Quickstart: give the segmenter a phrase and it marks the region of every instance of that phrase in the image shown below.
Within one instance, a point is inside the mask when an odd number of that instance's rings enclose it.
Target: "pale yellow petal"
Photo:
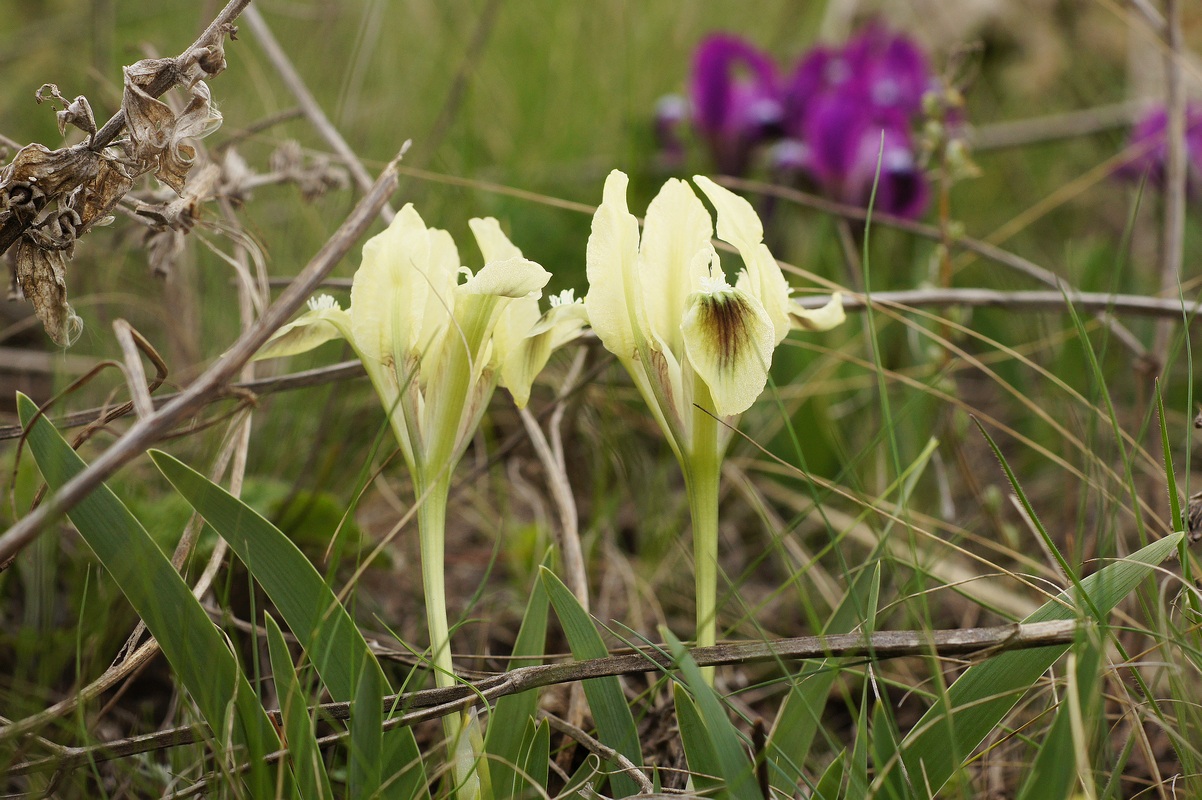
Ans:
[[[796,301],[792,301],[790,307],[790,316],[794,327],[800,330],[809,331],[825,331],[842,324],[846,318],[843,306],[843,299],[841,294],[836,293],[832,295],[829,301],[823,306],[817,309],[807,309],[800,306]]]
[[[430,288],[425,272],[429,261],[429,237],[424,222],[410,203],[397,213],[389,228],[368,241],[363,248],[363,261],[353,279],[351,295],[351,321],[354,341],[361,356],[383,363],[392,363],[395,354],[407,351],[416,345]]]
[[[690,295],[700,288],[701,280],[708,276],[712,249],[713,225],[709,212],[687,183],[677,179],[667,181],[648,207],[639,253],[639,279],[644,300],[645,318],[650,331],[673,349],[679,349],[679,327]]]
[[[750,407],[763,391],[775,346],[773,325],[764,309],[751,294],[736,288],[726,287],[710,292],[697,292],[692,297],[682,327],[686,349],[691,366],[708,386],[715,405],[714,412],[721,417],[740,413]]]
[[[294,321],[279,328],[253,358],[257,360],[293,355],[309,351],[324,343],[335,339],[347,337],[350,331],[350,318],[347,312],[335,306],[309,311]]]
[[[506,354],[502,363],[500,384],[508,389],[519,407],[525,407],[529,399],[532,383],[545,366],[554,350],[579,336],[587,320],[584,305],[580,303],[567,303],[551,307]],[[500,339],[494,334],[494,342],[499,344]],[[511,306],[523,301],[515,301]],[[498,334],[501,328],[498,324]]]
[[[736,247],[745,264],[745,275],[740,275],[736,285],[754,295],[761,303],[773,323],[775,344],[779,344],[789,332],[789,286],[778,264],[763,241],[763,226],[755,210],[747,200],[703,176],[695,176],[694,180],[717,210],[717,236]]]
[[[501,229],[499,222],[494,218],[474,218],[469,221],[469,225],[480,249],[485,263],[523,257],[521,250],[511,242]]]
[[[511,298],[520,298],[542,289],[550,279],[551,275],[537,263],[521,257],[516,257],[487,263],[480,271],[458,287],[459,292],[466,294],[488,295]]]
[[[589,288],[585,303],[591,326],[604,346],[623,360],[631,360],[637,347],[635,328],[642,313],[639,306],[642,301],[636,269],[638,258],[639,236],[637,219],[629,213],[626,200],[627,175],[614,169],[606,179],[602,202],[594,215],[586,255],[586,269]]]

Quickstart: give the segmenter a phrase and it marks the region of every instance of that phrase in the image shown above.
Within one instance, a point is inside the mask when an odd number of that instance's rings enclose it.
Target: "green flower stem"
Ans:
[[[446,605],[444,558],[446,513],[450,484],[449,470],[435,477],[432,482],[418,480],[416,488],[419,501],[418,520],[422,574],[432,663],[435,670],[435,679],[437,687],[447,687],[455,684]],[[457,739],[460,728],[459,714],[444,716],[444,730],[452,746]]]
[[[693,412],[692,448],[683,467],[689,501],[692,526],[694,558],[696,607],[696,642],[698,646],[716,645],[717,621],[718,516],[721,455],[718,442],[719,422],[703,408],[712,407],[708,390],[698,377],[695,386],[695,405]],[[705,680],[712,685],[715,671],[712,666],[702,670]]]

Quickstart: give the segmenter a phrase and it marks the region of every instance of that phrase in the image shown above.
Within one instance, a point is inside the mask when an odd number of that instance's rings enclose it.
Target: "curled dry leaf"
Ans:
[[[182,142],[189,138],[202,138],[220,127],[222,116],[212,105],[209,89],[203,81],[197,80],[190,88],[191,100],[178,118],[168,105],[155,98],[144,89],[165,69],[176,69],[174,59],[146,59],[124,69],[125,85],[122,103],[135,161],[142,165],[153,166],[156,176],[180,194],[195,156],[195,148]]]
[[[99,169],[100,155],[89,150],[85,144],[53,151],[35,142],[24,147],[17,153],[12,162],[0,171],[0,222],[10,213],[24,214],[22,208],[35,213],[43,206],[42,199],[55,197],[92,180]]]
[[[56,114],[60,136],[64,134],[68,125],[74,126],[88,133],[90,144],[97,131],[94,115],[87,99],[82,94],[70,102],[64,97],[56,84],[48,83],[41,86],[35,94],[36,102],[41,103],[49,99],[57,100],[64,108]],[[43,92],[49,93],[49,98],[43,96]]]
[[[47,247],[35,240],[34,236],[24,235],[15,246],[15,278],[25,298],[31,302],[47,333],[56,344],[65,348],[73,343],[82,329],[82,322],[67,301],[65,273],[65,266],[71,255],[70,247],[62,248]]]

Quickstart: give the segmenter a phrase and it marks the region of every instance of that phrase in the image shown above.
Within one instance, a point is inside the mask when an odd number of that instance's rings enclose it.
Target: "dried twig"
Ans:
[[[1011,292],[985,289],[959,288],[872,292],[874,305],[904,307],[999,307],[1020,310],[1027,309],[1053,312],[1066,310],[1065,297],[1079,308],[1089,311],[1181,319],[1183,315],[1195,321],[1202,320],[1202,303],[1181,303],[1176,299],[1133,295],[1078,292],[1028,291]],[[263,395],[363,377],[365,373],[359,361],[355,360],[294,373],[232,384],[229,389]],[[90,424],[111,409],[95,408],[72,413],[53,420],[60,429]],[[850,314],[865,310],[865,296],[853,293],[844,293],[844,307]],[[20,425],[0,426],[0,440],[19,438],[23,430]],[[825,296],[799,297],[797,302],[805,308],[817,308],[827,301]],[[178,398],[178,394],[166,394],[151,398],[156,409]],[[335,279],[322,282],[325,287],[342,288],[350,283]],[[227,398],[228,394],[216,394],[206,400],[211,403]],[[587,341],[593,339],[587,331],[581,338]],[[111,420],[119,416],[109,412],[107,418]],[[283,281],[291,284],[292,278]]]
[[[1070,644],[1078,632],[1077,620],[1053,621],[956,630],[928,631],[901,631],[800,637],[768,641],[732,643],[690,649],[690,654],[700,667],[839,657],[868,657],[876,660],[919,655],[958,656]],[[519,668],[475,683],[410,692],[383,698],[385,708],[410,710],[385,722],[385,728],[409,725],[462,710],[481,702],[546,686],[601,677],[637,674],[675,669],[664,648],[653,648],[593,660]],[[11,766],[8,774],[16,775],[71,768],[195,742],[203,735],[196,727],[183,727],[103,744],[76,748],[64,748],[54,756]],[[325,703],[314,710],[325,718],[348,719],[351,703]],[[333,744],[345,737],[344,733],[321,738],[321,744]],[[269,712],[278,723],[280,712]]]
[[[64,514],[118,469],[161,438],[169,430],[227,389],[230,381],[271,335],[295,313],[371,224],[396,185],[395,163],[407,149],[406,145],[344,222],[298,276],[295,281],[265,312],[256,324],[243,334],[219,360],[173,400],[150,416],[140,420],[86,469],[68,482],[46,503],[14,525],[0,537],[0,564],[12,557],[53,520]]]
[[[248,27],[259,41],[265,54],[300,105],[305,116],[322,137],[344,162],[361,191],[368,191],[372,185],[372,179],[357,155],[330,121],[310,91],[256,7],[246,9],[245,20]],[[394,213],[386,201],[380,208],[379,213],[385,222],[390,222]]]
[[[781,198],[817,210],[849,219],[866,220],[869,214],[866,209],[833,201],[805,192],[761,182],[724,177],[719,181],[730,187]],[[989,243],[961,235],[952,240],[952,245],[1008,267],[1046,285],[1058,288],[1064,284],[1063,278],[1029,260]],[[943,234],[938,228],[891,215],[873,212],[872,223],[894,228],[937,242],[943,240]],[[1138,361],[1147,357],[1146,349],[1130,330],[1104,313],[1098,317],[1111,331],[1118,341],[1130,350]]]

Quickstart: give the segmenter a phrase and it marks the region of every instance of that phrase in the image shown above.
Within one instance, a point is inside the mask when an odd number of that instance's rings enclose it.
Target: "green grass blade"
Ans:
[[[184,581],[138,521],[109,488],[103,484],[67,513],[70,519],[151,632],[171,666],[196,703],[222,748],[244,747],[247,751],[237,756],[240,762],[259,764],[264,754],[278,749],[279,742],[273,726],[224,639]],[[29,431],[28,445],[50,489],[56,490],[86,467],[84,462],[47,419],[39,418]],[[253,769],[250,778],[255,796],[276,796],[270,769]],[[38,407],[24,394],[16,396],[22,424],[29,425]],[[232,726],[226,722],[232,712]]]
[[[286,642],[278,625],[270,614],[264,614],[264,620],[273,678],[281,709],[285,734],[290,753],[298,793],[302,800],[332,800],[334,795],[316,738],[315,732],[307,706],[308,698],[302,690]]]
[[[359,660],[360,671],[356,694],[351,704],[349,726],[350,737],[348,761],[349,787],[349,797],[362,798],[372,797],[380,788],[382,783],[383,751],[383,676],[373,656],[371,662]]]
[[[812,800],[842,800],[840,790],[843,782],[846,758],[845,750],[832,761],[819,780],[812,796]]]
[[[1003,653],[968,669],[924,715],[902,742],[903,758],[910,780],[926,782],[936,793],[972,752],[1067,649],[1067,645]],[[1108,613],[1154,571],[1155,567],[1175,550],[1183,535],[1179,531],[1152,543],[1122,560],[1114,562],[1079,583],[1092,608],[1103,614]],[[1046,603],[1023,621],[1027,623],[1078,617],[1084,605],[1077,589],[1072,587]],[[903,779],[896,766],[888,774],[890,790],[885,796],[904,797],[911,795],[903,785]]]
[[[550,747],[550,726],[545,720],[536,725],[532,718],[526,723],[533,733],[530,737],[522,736],[528,743],[524,750],[524,770],[533,788],[525,797],[535,797],[546,791],[549,779]]]
[[[379,795],[387,800],[415,800],[430,798],[429,783],[425,771],[421,752],[411,729],[406,726],[388,731],[384,734],[383,745],[384,754],[382,768],[383,784]]]
[[[537,689],[501,698],[497,701],[491,713],[485,738],[485,751],[488,756],[493,789],[497,798],[505,800],[525,793],[523,789],[527,782],[513,766],[522,764],[520,752],[523,743],[516,733],[522,731],[537,712],[538,694]],[[548,596],[541,580],[535,580],[514,647],[510,669],[541,663],[545,648],[546,632],[549,610]]]
[[[583,687],[597,726],[598,736],[603,743],[619,752],[637,766],[642,764],[641,749],[633,717],[616,676],[584,680]],[[573,655],[578,661],[606,657],[608,652],[593,622],[567,587],[545,566],[540,568],[541,579],[567,639]],[[626,797],[639,793],[639,787],[633,779],[623,773],[616,773],[610,777],[615,797]]]
[[[664,628],[663,632],[671,650],[674,660],[695,700],[714,757],[713,763],[718,775],[724,780],[726,793],[737,800],[759,800],[760,794],[753,765],[741,738],[721,703],[718,694],[708,683],[694,660],[681,643],[672,633]]]
[[[1166,477],[1166,487],[1168,492],[1173,529],[1179,531],[1185,529],[1186,524],[1182,513],[1173,464],[1172,452],[1159,379],[1155,383],[1155,395]]]
[[[1062,698],[1051,726],[1041,744],[1016,800],[1056,800],[1072,796],[1072,788],[1077,776],[1077,753],[1090,751],[1090,741],[1076,741],[1074,733],[1067,692]],[[1078,657],[1074,683],[1068,689],[1075,692],[1083,709],[1096,715],[1101,696],[1094,688],[1102,666],[1100,649],[1085,638],[1074,647]]]

